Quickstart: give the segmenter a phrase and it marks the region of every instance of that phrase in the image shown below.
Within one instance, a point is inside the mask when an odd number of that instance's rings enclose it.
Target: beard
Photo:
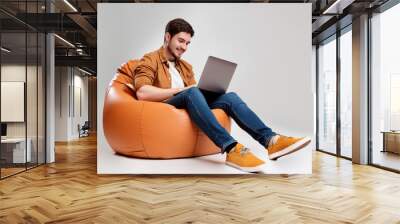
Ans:
[[[179,56],[174,53],[173,49],[169,43],[167,46],[167,49],[174,58],[174,60],[181,58],[179,57],[181,56]]]

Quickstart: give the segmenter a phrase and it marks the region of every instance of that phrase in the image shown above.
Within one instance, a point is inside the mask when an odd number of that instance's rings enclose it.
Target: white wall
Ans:
[[[36,123],[37,119],[36,110],[37,105],[36,88],[36,80],[31,77],[32,73],[36,75],[36,66],[28,66],[16,64],[6,64],[1,66],[1,81],[14,81],[23,82],[27,83],[25,79],[26,73],[27,71],[28,76],[27,99],[27,106],[30,108],[27,108],[28,132],[28,138],[32,132],[36,134]],[[25,137],[25,122],[7,122],[7,133],[8,137]],[[9,110],[9,108],[2,108],[2,110]],[[41,70],[39,67],[39,74],[41,74]],[[21,109],[24,110],[24,108]]]
[[[69,78],[68,73],[68,67],[56,67],[55,70],[55,141],[67,141],[68,137],[67,132],[68,134],[68,106],[69,108],[68,102],[69,98],[68,93]]]
[[[77,138],[79,134],[78,131],[77,126],[78,124],[83,125],[85,121],[88,121],[88,77],[86,76],[81,76],[84,74],[79,71],[80,70],[75,70],[74,81],[75,96],[73,96],[74,98],[74,106],[73,110],[75,110],[75,113],[73,113],[72,125],[71,136],[72,134],[73,138]],[[81,107],[81,112],[80,114],[79,107]],[[80,90],[80,93],[79,93],[76,91]],[[79,97],[78,93],[79,94],[80,94],[80,98]],[[80,103],[78,102],[81,101]]]
[[[22,82],[26,83],[25,77],[26,75],[26,69],[30,75],[33,69],[37,69],[32,66],[28,66],[15,64],[10,64],[6,65],[2,65],[1,68],[1,81]],[[7,131],[8,136],[19,137],[24,137],[25,135],[25,123],[23,122],[7,122],[8,124]],[[1,110],[9,110],[9,108],[1,108]],[[23,113],[24,113],[24,106],[21,108]],[[8,96],[2,96],[2,98],[3,98]]]
[[[239,63],[229,90],[237,92],[248,105],[276,132],[287,135],[314,136],[314,118],[313,83],[312,79],[311,64],[311,4],[153,4],[98,4],[98,75],[98,106],[98,139],[99,161],[105,161],[112,152],[104,137],[102,122],[102,115],[104,95],[106,87],[114,75],[117,68],[129,59],[142,57],[146,53],[157,49],[163,44],[163,37],[166,23],[172,19],[180,17],[188,21],[194,28],[195,34],[188,49],[183,58],[192,64],[198,81],[209,54]],[[234,136],[240,136],[240,141],[251,147],[261,147],[240,129],[234,126],[232,132]],[[311,170],[311,153],[304,161],[306,170]],[[101,162],[97,165],[103,166]]]
[[[81,72],[75,68],[69,67],[56,67],[55,86],[55,135],[55,141],[67,141],[78,138],[78,131],[77,126],[78,124],[83,125],[84,122],[88,120],[88,78]],[[81,97],[80,97],[82,108],[82,114],[79,113],[79,109],[75,106],[80,104],[77,90],[81,89]]]

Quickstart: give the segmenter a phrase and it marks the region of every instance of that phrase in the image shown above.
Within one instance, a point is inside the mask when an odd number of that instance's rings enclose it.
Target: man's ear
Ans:
[[[165,35],[165,42],[169,43],[168,42],[170,41],[171,37],[170,33],[168,32],[166,32]]]

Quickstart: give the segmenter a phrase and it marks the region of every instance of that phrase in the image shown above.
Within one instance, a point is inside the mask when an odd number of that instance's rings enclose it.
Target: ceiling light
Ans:
[[[75,48],[75,45],[74,45],[65,39],[60,36],[56,34],[54,34],[56,37],[68,45],[74,48]]]
[[[89,72],[78,67],[78,71],[79,70],[84,73],[90,76],[91,76],[93,75]]]
[[[1,51],[3,51],[7,53],[10,53],[12,51],[4,47],[1,47]]]
[[[69,0],[64,0],[64,1],[73,11],[78,12],[78,10],[69,2],[67,1]]]
[[[344,12],[342,11],[356,0],[337,0],[327,8],[322,14],[340,14]]]

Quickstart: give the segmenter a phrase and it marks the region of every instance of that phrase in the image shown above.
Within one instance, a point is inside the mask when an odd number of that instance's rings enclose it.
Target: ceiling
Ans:
[[[183,2],[181,1],[155,1],[121,0],[47,0],[47,10],[45,0],[1,0],[0,5],[0,21],[2,33],[2,46],[6,43],[16,49],[25,50],[17,46],[24,46],[25,40],[23,36],[26,29],[30,31],[49,32],[54,32],[59,36],[55,38],[56,52],[56,65],[81,66],[96,73],[97,37],[96,29],[97,27],[97,3],[139,3],[154,2],[158,3],[175,2]],[[386,2],[388,0],[340,0],[339,4],[335,4],[335,0],[269,0],[261,1],[257,0],[249,1],[202,1],[185,1],[188,2],[226,2],[235,2],[241,3],[245,2],[260,3],[312,3],[312,10],[313,40],[314,44],[334,32],[335,25],[338,20],[348,17],[351,24],[351,17],[366,11],[377,7]],[[31,52],[36,47],[35,43],[28,43],[27,52]],[[328,13],[324,12],[329,8],[334,10]],[[346,22],[341,25],[345,26]]]

